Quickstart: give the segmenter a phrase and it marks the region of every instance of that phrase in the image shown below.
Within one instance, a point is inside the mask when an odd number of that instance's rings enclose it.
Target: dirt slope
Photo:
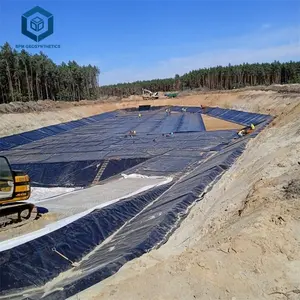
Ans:
[[[249,142],[246,150],[231,169],[227,172],[202,201],[195,206],[186,220],[164,246],[125,265],[117,274],[77,295],[74,299],[110,299],[115,300],[168,299],[254,299],[300,299],[300,119],[300,98],[283,96],[267,92],[265,96],[261,93],[251,92],[246,96],[241,95],[227,96],[220,101],[228,102],[238,108],[243,107],[253,111],[266,111],[280,115],[273,123],[255,139]],[[213,103],[215,99],[206,99]],[[258,98],[251,98],[254,94]]]

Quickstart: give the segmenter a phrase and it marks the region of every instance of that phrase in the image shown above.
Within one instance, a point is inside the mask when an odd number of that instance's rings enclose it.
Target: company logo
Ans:
[[[54,31],[54,19],[53,15],[49,12],[38,6],[36,6],[22,15],[22,22],[21,24],[22,34],[37,42],[39,42],[51,35]]]

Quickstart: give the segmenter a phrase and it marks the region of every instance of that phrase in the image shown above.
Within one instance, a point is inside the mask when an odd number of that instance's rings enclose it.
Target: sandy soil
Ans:
[[[221,101],[223,105],[227,103],[237,108],[246,108],[252,111],[269,112],[278,115],[277,119],[255,139],[250,141],[245,152],[205,197],[202,201],[195,206],[176,232],[164,246],[126,264],[117,274],[77,295],[72,299],[110,299],[114,300],[133,299],[231,299],[287,299],[291,300],[300,299],[300,146],[300,97],[286,97],[268,92],[251,92],[244,100],[234,94],[230,103],[231,95],[226,95]]]
[[[0,231],[0,243],[10,239],[16,238],[25,234],[27,234],[35,231],[45,227],[48,225],[58,221],[62,217],[61,214],[49,212],[40,217],[40,218],[34,221],[21,226],[20,227],[10,228],[8,226]]]
[[[224,130],[230,130],[234,129],[238,130],[244,128],[244,127],[245,126],[234,123],[226,121],[205,115],[202,114],[202,118],[205,125],[205,127],[207,131]]]

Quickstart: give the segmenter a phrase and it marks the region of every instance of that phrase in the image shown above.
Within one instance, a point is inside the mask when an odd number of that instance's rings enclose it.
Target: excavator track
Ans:
[[[0,205],[0,231],[2,231],[13,228],[17,227],[22,226],[34,220],[39,218],[39,214],[36,206],[32,203],[18,202],[19,203],[14,203],[2,205]]]

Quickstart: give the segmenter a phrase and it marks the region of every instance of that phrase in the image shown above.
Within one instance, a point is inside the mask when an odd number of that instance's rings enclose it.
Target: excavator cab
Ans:
[[[6,157],[0,156],[0,231],[3,227],[10,226],[19,226],[31,221],[39,217],[37,208],[34,204],[30,203],[22,202],[29,199],[31,194],[31,190],[30,179],[28,175],[22,171],[18,171],[12,170],[11,166],[9,162]]]
[[[13,198],[14,190],[14,182],[13,173],[7,159],[4,157],[0,157],[0,202]]]
[[[0,204],[4,204],[12,202],[20,201],[24,201],[29,199],[31,191],[30,180],[28,175],[21,171],[16,171],[12,170],[9,162],[6,157],[0,156]]]

